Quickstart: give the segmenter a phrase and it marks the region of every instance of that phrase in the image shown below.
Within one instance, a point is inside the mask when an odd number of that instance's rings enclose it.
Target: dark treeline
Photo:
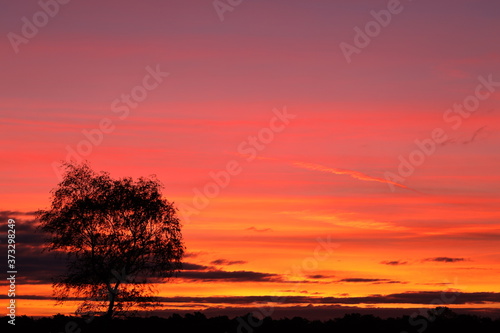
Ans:
[[[314,333],[318,332],[353,333],[361,332],[380,333],[438,333],[448,332],[459,333],[463,332],[472,333],[500,333],[500,318],[494,319],[467,314],[457,314],[447,309],[437,315],[435,310],[429,312],[429,316],[425,317],[421,316],[413,318],[406,316],[395,318],[382,319],[371,315],[349,314],[341,318],[330,319],[326,321],[310,320],[298,317],[281,319],[273,319],[268,317],[260,319],[249,314],[244,316],[230,319],[226,316],[208,318],[202,313],[187,314],[183,316],[175,314],[167,318],[156,317],[116,319],[94,318],[90,320],[81,318],[59,315],[36,319],[24,316],[16,317],[15,326],[8,324],[9,317],[4,317],[1,331],[5,333],[8,326],[7,332],[24,332],[51,333],[115,332],[122,333],[151,332],[188,333],[193,332],[216,333],[292,333],[299,332]]]

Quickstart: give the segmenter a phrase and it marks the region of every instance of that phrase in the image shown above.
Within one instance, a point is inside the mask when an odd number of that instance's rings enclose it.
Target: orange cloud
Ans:
[[[301,168],[311,170],[331,173],[339,175],[348,175],[355,179],[366,181],[371,181],[389,184],[405,189],[417,192],[417,191],[406,186],[392,181],[376,177],[369,176],[360,172],[351,170],[335,168],[327,167],[322,165],[310,163],[298,162],[293,162],[292,165]]]

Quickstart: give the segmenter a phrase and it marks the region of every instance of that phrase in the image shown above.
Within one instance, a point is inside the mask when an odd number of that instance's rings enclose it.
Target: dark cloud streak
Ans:
[[[428,258],[424,259],[424,261],[441,262],[450,263],[461,262],[467,260],[464,258],[459,258],[441,257],[436,257],[434,258]]]
[[[158,301],[162,303],[189,303],[196,304],[200,303],[211,304],[231,304],[240,305],[256,303],[302,304],[327,305],[338,305],[342,304],[347,305],[372,304],[412,304],[427,305],[434,308],[436,299],[441,300],[440,304],[451,305],[500,303],[500,293],[494,292],[472,292],[464,293],[456,291],[423,291],[421,292],[415,292],[397,293],[385,295],[374,295],[362,297],[328,297],[306,296],[220,296],[194,297],[157,297]],[[19,299],[46,299],[50,301],[53,297],[33,295],[19,295]],[[0,299],[6,299],[7,295],[0,295]]]
[[[247,263],[247,261],[239,260],[232,261],[224,259],[218,259],[211,262],[212,265],[222,265],[227,266],[232,265],[243,264]]]

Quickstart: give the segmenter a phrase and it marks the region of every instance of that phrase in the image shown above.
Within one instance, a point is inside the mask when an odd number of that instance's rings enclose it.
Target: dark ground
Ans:
[[[301,332],[314,333],[318,332],[359,333],[425,333],[467,332],[474,333],[500,333],[500,319],[492,319],[473,315],[457,314],[445,308],[440,308],[429,312],[429,317],[421,317],[411,318],[407,316],[383,319],[370,315],[350,314],[343,317],[324,321],[312,321],[302,318],[296,317],[289,319],[272,319],[268,317],[261,319],[248,315],[231,319],[225,316],[207,318],[202,313],[187,314],[183,316],[173,315],[168,318],[153,317],[139,318],[114,319],[110,321],[97,317],[87,321],[81,318],[59,315],[37,319],[25,316],[17,317],[14,326],[8,323],[9,317],[2,317],[1,332],[23,332],[43,333],[50,332],[54,333],[115,332],[121,333],[136,332],[151,332],[188,333],[192,332],[215,333],[290,333]]]

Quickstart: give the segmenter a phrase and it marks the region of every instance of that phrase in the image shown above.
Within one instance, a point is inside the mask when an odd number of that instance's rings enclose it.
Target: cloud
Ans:
[[[252,226],[252,227],[247,228],[244,230],[248,230],[258,232],[263,232],[272,231],[272,229],[271,228],[259,229],[256,228]]]
[[[428,258],[424,259],[424,261],[443,262],[448,263],[452,263],[466,261],[466,259],[464,258],[460,258],[442,257],[437,257],[433,258]]]
[[[347,175],[357,180],[377,182],[389,184],[418,193],[420,192],[406,186],[386,179],[375,177],[370,176],[358,171],[350,170],[346,169],[334,168],[312,163],[297,161],[282,161],[278,159],[274,158],[264,157],[256,157],[256,159],[265,160],[269,160],[273,161],[284,162],[297,168],[315,171],[330,173],[338,175]],[[249,156],[243,154],[236,154],[240,156],[247,157]]]
[[[232,265],[243,264],[247,263],[247,261],[239,260],[232,261],[224,259],[218,259],[211,262],[212,265],[223,265],[227,266]]]
[[[383,281],[386,279],[375,279],[357,278],[347,278],[339,280],[339,282],[348,282],[359,283],[374,282]]]
[[[302,305],[285,305],[275,306],[271,304],[263,305],[255,305],[255,303],[276,303],[271,301],[277,297],[269,296],[264,296],[258,300],[240,298],[239,303],[237,296],[223,299],[211,297],[203,297],[187,299],[185,298],[165,298],[158,300],[163,305],[163,309],[157,308],[144,314],[148,316],[153,316],[168,317],[173,314],[184,315],[193,313],[193,305],[202,310],[198,311],[209,317],[226,316],[230,318],[247,315],[249,313],[264,313],[269,310],[273,318],[289,318],[298,317],[307,318],[310,320],[321,320],[326,321],[332,318],[339,318],[349,314],[356,313],[384,318],[404,317],[414,313],[421,313],[423,307],[431,309],[438,305],[424,303],[420,306],[400,308],[368,307],[346,304],[317,304],[305,303]],[[494,318],[498,317],[498,310],[493,308],[469,307],[463,307],[459,308],[452,308],[453,312],[461,314],[479,315],[482,317],[487,317]],[[54,300],[52,297],[32,295],[20,295],[16,298],[30,300]],[[6,299],[6,295],[0,294],[0,299]]]
[[[283,281],[281,276],[276,274],[256,272],[250,271],[233,271],[211,270],[206,271],[183,271],[177,276],[185,280],[200,281],[217,281],[240,282],[279,282]]]
[[[193,263],[183,262],[182,265],[182,270],[202,270],[209,269],[209,267],[207,266],[197,264]]]
[[[386,284],[399,283],[403,283],[405,282],[390,280],[391,279],[386,279],[366,278],[346,278],[338,281],[337,282],[359,283],[368,283],[379,284],[383,284],[388,283]]]
[[[441,286],[446,286],[454,284],[450,282],[441,282],[439,283],[420,283],[420,285],[424,285]]]
[[[374,295],[358,297],[335,297],[301,296],[272,295],[252,296],[218,296],[196,297],[183,296],[171,297],[157,297],[158,301],[164,303],[194,303],[217,304],[242,304],[263,303],[286,304],[315,304],[332,305],[385,304],[411,304],[426,305],[430,307],[436,305],[436,300],[440,300],[440,304],[446,304],[450,305],[500,303],[500,292],[475,292],[463,293],[456,290],[448,290],[446,291],[419,291],[389,294],[385,295]],[[19,295],[19,299],[54,299],[48,296],[28,295]],[[8,298],[6,294],[0,294],[0,299],[4,299]],[[292,291],[288,290],[284,292]]]
[[[206,252],[202,251],[198,251],[196,252],[188,252],[184,254],[184,258],[189,258],[187,257],[194,258],[201,256],[199,255],[206,254]]]
[[[0,218],[2,218],[2,222],[3,221],[5,217],[12,218],[14,218],[20,216],[30,216],[34,217],[36,213],[36,211],[30,211],[26,212],[16,211],[5,210],[1,210],[0,213]]]
[[[249,313],[262,313],[268,311],[272,312],[272,318],[289,318],[298,317],[307,318],[310,320],[316,320],[327,321],[333,318],[339,318],[354,313],[358,313],[364,315],[375,316],[383,318],[408,316],[409,314],[422,312],[421,308],[367,308],[355,306],[331,305],[319,305],[311,306],[311,305],[270,307],[256,306],[249,305],[247,306],[213,306],[200,311],[208,317],[227,316],[231,318],[239,316],[245,316]],[[453,309],[453,312],[464,314],[474,314],[493,318],[498,317],[498,312],[496,309],[474,308],[462,308],[458,309]],[[172,315],[173,313],[180,314],[192,313],[193,310],[181,310],[177,309],[154,310],[147,315],[154,315],[167,317]],[[406,318],[405,323],[408,323]]]
[[[5,217],[0,222],[2,228],[6,225],[8,218],[16,218],[16,240],[20,243],[16,248],[17,255],[16,262],[18,266],[23,268],[23,274],[18,276],[19,283],[26,284],[52,284],[55,278],[65,273],[67,263],[65,254],[58,256],[53,252],[44,252],[44,234],[36,230],[37,224],[34,219],[26,219],[23,217],[33,217],[33,212],[26,212],[0,211],[0,216]],[[200,264],[188,262],[184,262],[181,271],[178,276],[184,280],[199,281],[216,281],[245,282],[249,281],[254,282],[275,282],[284,281],[280,275],[267,273],[248,271],[226,271],[215,269],[212,267]],[[212,265],[233,265],[246,263],[246,261],[238,260],[233,261],[224,259],[217,259],[212,262]],[[0,235],[0,242],[5,243],[6,239],[6,232]],[[195,257],[200,253],[193,253],[187,257]],[[151,282],[157,281],[152,278]]]
[[[337,214],[317,212],[315,213],[308,210],[302,210],[300,211],[283,211],[279,213],[283,214],[290,215],[303,220],[310,221],[317,221],[330,223],[341,227],[365,229],[376,230],[385,230],[397,232],[409,230],[408,228],[391,222],[387,222],[364,219],[360,219],[352,214]]]
[[[216,281],[239,282],[283,282],[281,275],[275,274],[241,270],[239,271],[226,271],[214,268],[213,266],[209,266],[193,263],[184,262],[182,266],[182,270],[176,275],[179,278],[186,281]],[[230,265],[247,263],[244,261],[231,261],[224,259],[218,259],[211,262],[212,265]]]
[[[405,265],[408,263],[405,261],[383,261],[379,263],[381,264],[394,266],[401,265]]]
[[[292,165],[296,167],[310,170],[330,173],[338,175],[347,175],[355,179],[364,181],[368,181],[384,183],[393,185],[398,187],[416,192],[416,191],[404,185],[388,180],[381,178],[369,176],[363,173],[356,171],[344,169],[335,168],[327,167],[322,165],[310,163],[300,162],[292,162]]]
[[[327,278],[329,277],[324,275],[318,274],[314,275],[308,275],[307,277],[311,279],[322,279]]]
[[[41,232],[37,230],[37,223],[34,217],[34,212],[22,212],[5,210],[0,212],[0,229],[5,229],[9,218],[14,218],[16,222],[16,266],[22,269],[22,273],[15,277],[20,284],[52,284],[54,278],[64,273],[66,266],[66,257],[55,252],[51,252],[43,251],[45,247],[44,242],[45,235]],[[0,243],[4,244],[7,243],[7,233],[0,233]]]

